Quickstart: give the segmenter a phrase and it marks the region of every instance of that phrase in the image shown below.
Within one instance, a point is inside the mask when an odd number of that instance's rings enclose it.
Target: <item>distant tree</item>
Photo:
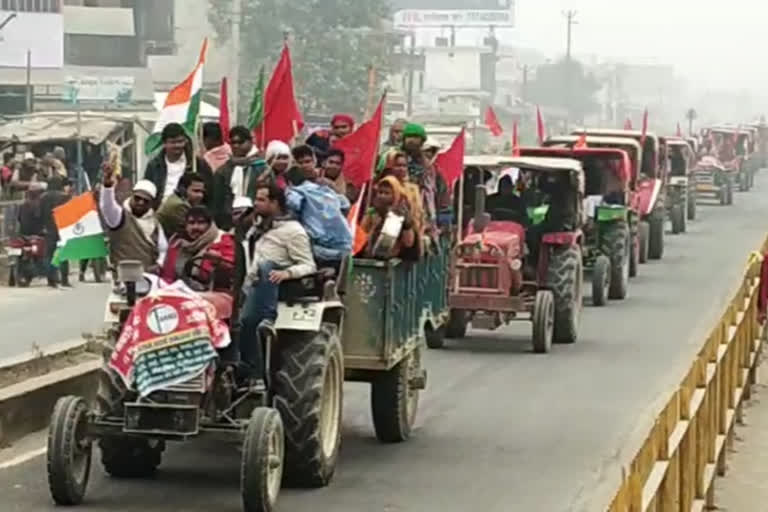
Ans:
[[[281,48],[285,31],[289,32],[297,92],[303,109],[318,113],[348,112],[358,114],[366,107],[369,65],[374,65],[381,84],[389,69],[391,54],[394,43],[392,34],[381,30],[382,21],[390,16],[388,0],[243,0],[241,40],[241,116],[250,100],[260,66],[265,63],[269,74]],[[210,0],[209,18],[216,30],[218,39],[226,41],[231,36],[232,18],[232,0]]]
[[[572,119],[581,121],[586,116],[595,112],[600,108],[594,96],[601,88],[600,82],[591,74],[586,73],[581,63],[576,60],[564,58],[558,62],[542,65],[537,68],[535,77],[528,85],[527,89],[530,102],[538,104],[563,108],[569,112]]]

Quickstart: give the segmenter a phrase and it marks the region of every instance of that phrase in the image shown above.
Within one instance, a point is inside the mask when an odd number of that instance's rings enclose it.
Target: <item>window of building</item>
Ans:
[[[61,0],[0,0],[0,8],[7,11],[28,12],[52,12],[56,13],[61,12]]]

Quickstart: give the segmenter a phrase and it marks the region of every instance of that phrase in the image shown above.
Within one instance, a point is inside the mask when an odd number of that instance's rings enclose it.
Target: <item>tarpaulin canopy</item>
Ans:
[[[74,140],[78,139],[77,118],[76,113],[66,115],[32,116],[12,119],[0,126],[0,141],[5,142],[34,143],[57,140]],[[80,126],[80,137],[83,141],[97,145],[102,143],[113,133],[123,128],[125,121],[100,117],[89,117],[82,115]]]

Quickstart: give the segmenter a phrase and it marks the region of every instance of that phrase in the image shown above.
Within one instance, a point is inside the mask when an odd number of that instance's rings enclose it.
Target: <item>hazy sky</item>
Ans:
[[[500,33],[500,37],[506,42],[543,51],[551,55],[565,53],[566,27],[563,11],[569,9],[578,10],[577,23],[573,30],[573,49],[576,56],[595,55],[671,64],[699,90],[714,88],[759,91],[768,90],[768,0],[731,0],[718,2],[703,0],[517,0],[517,28]],[[459,33],[459,42],[479,42],[482,37],[476,30]]]
[[[763,0],[729,0],[725,2],[693,0],[518,0],[518,28],[512,33],[519,44],[561,53],[565,46],[565,20],[561,12],[567,9],[577,10],[578,25],[574,26],[573,47],[576,54],[598,54],[606,56],[651,59],[671,63],[701,88],[713,87],[758,90],[768,87],[768,3]]]

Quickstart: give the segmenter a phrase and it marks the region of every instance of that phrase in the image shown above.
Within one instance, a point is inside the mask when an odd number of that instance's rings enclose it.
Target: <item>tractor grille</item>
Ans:
[[[489,292],[494,292],[498,290],[499,271],[497,265],[471,265],[460,269],[459,284],[460,288],[488,289]]]

